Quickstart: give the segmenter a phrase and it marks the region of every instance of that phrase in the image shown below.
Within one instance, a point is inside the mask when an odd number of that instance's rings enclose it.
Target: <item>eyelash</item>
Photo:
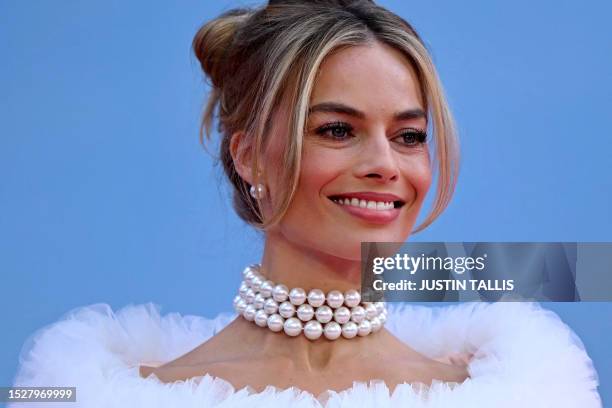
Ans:
[[[338,121],[339,122],[334,122],[323,125],[315,130],[315,133],[325,138],[337,141],[342,141],[346,138],[338,138],[333,136],[327,135],[328,130],[341,129],[347,132],[351,132],[353,129],[353,127],[347,123]],[[418,146],[426,143],[427,139],[427,133],[421,130],[417,129],[411,129],[410,131],[402,133],[395,138],[400,137],[411,136],[415,137],[416,142],[411,144],[401,143],[407,146]]]

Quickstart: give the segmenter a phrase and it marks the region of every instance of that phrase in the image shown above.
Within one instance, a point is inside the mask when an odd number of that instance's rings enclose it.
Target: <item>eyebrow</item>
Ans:
[[[324,102],[315,105],[309,108],[309,114],[317,112],[327,112],[344,114],[356,117],[360,119],[365,119],[366,114],[354,108],[344,104],[336,102]],[[428,119],[426,114],[421,108],[415,108],[394,113],[393,117],[396,120],[407,120],[421,118]]]

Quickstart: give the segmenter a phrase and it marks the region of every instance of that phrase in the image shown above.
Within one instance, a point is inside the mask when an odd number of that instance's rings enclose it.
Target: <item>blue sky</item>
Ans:
[[[231,7],[253,3],[238,1],[124,2],[116,0],[82,2],[74,0],[58,2],[5,0],[0,3],[0,72],[2,107],[0,114],[0,269],[3,280],[0,312],[10,328],[4,333],[0,353],[0,384],[9,384],[21,344],[33,330],[54,320],[72,307],[103,301],[117,308],[126,304],[153,301],[163,306],[162,310],[210,316],[229,309],[244,265],[259,260],[261,242],[233,213],[221,171],[198,144],[198,120],[206,89],[189,45],[199,25]],[[448,210],[429,228],[413,238],[422,241],[612,241],[611,103],[612,42],[609,22],[612,6],[604,1],[475,2],[468,7],[458,1],[409,2],[379,1],[412,23],[426,41],[436,63],[458,123],[463,161],[456,194]],[[601,338],[610,336],[610,304],[551,305],[583,338],[597,362],[611,361]],[[611,368],[600,366],[601,374],[612,384]]]

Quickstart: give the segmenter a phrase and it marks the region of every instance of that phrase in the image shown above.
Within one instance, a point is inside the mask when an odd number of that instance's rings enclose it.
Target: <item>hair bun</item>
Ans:
[[[222,14],[218,17],[210,21],[200,28],[194,37],[192,45],[194,53],[200,62],[202,69],[211,80],[214,86],[221,87],[222,85],[224,58],[240,25],[252,14],[252,10],[245,8],[237,8],[228,11]]]
[[[356,3],[362,3],[362,2],[375,4],[373,0],[311,0],[307,1],[303,0],[269,0],[267,5],[322,5],[344,7],[349,6]]]

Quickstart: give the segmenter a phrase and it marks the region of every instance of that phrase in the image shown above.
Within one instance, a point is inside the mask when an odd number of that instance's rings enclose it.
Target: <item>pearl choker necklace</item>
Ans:
[[[284,284],[276,284],[261,275],[261,266],[257,263],[244,268],[242,281],[238,294],[233,300],[234,309],[248,321],[254,321],[259,327],[266,327],[275,332],[283,331],[288,335],[294,337],[302,333],[310,340],[315,340],[323,335],[330,340],[334,340],[342,336],[348,339],[369,334],[380,330],[387,320],[387,311],[384,302],[361,302],[361,294],[356,290],[349,290],[343,293],[335,289],[326,294],[321,289],[312,289],[307,294],[303,288],[294,288],[290,290]]]

